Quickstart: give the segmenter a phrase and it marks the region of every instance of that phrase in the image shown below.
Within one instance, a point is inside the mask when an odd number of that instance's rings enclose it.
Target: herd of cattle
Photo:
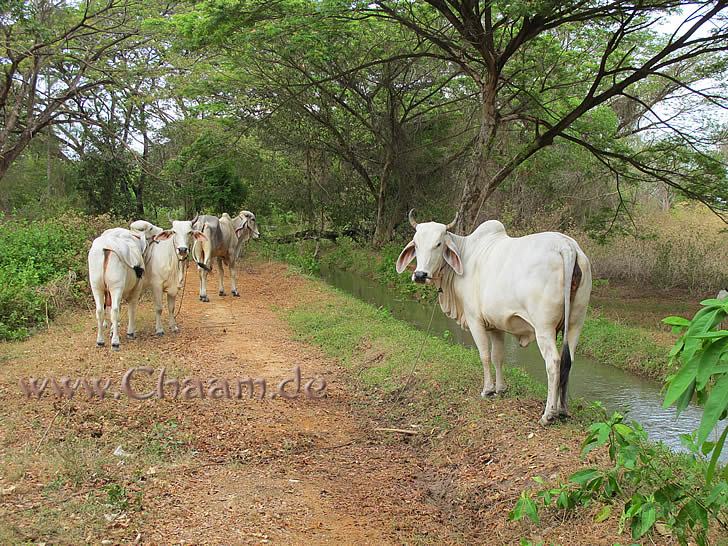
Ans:
[[[219,217],[200,214],[190,221],[172,221],[172,229],[163,229],[144,220],[133,221],[128,228],[109,228],[94,240],[88,255],[89,281],[95,302],[97,323],[97,346],[104,346],[105,310],[109,307],[111,330],[111,345],[114,350],[120,349],[119,322],[122,299],[128,302],[128,320],[127,337],[136,337],[136,311],[143,288],[151,288],[156,316],[155,332],[160,336],[164,334],[162,323],[163,297],[166,293],[170,331],[178,332],[174,312],[177,293],[183,284],[186,260],[190,254],[200,270],[200,299],[207,302],[206,282],[213,258],[217,261],[219,276],[219,293],[224,296],[223,277],[223,262],[230,270],[233,296],[239,296],[236,285],[236,261],[244,245],[248,240],[259,236],[255,215],[248,211],[242,211],[233,219],[226,213]]]
[[[507,235],[503,224],[493,220],[484,222],[468,236],[459,236],[450,231],[454,225],[434,222],[416,223],[412,210],[408,218],[416,233],[397,258],[396,269],[401,274],[416,257],[417,265],[412,277],[415,282],[434,284],[439,292],[439,302],[443,312],[471,332],[477,346],[484,369],[483,397],[502,392],[506,389],[502,368],[505,332],[514,335],[523,347],[536,340],[545,362],[548,380],[548,395],[541,423],[548,424],[558,417],[567,415],[567,384],[573,356],[585,318],[592,285],[590,262],[577,243],[564,234],[549,232],[514,238]],[[95,301],[98,326],[97,345],[103,347],[105,309],[110,308],[112,349],[119,349],[119,318],[122,299],[129,304],[127,337],[134,338],[136,331],[136,310],[140,294],[145,287],[151,287],[156,314],[156,334],[164,335],[162,320],[163,294],[167,296],[170,330],[177,331],[174,313],[177,292],[183,286],[185,260],[191,255],[200,273],[200,300],[207,302],[207,277],[213,258],[217,259],[219,294],[224,296],[223,263],[230,267],[232,296],[238,296],[236,281],[236,261],[245,242],[259,236],[254,213],[243,211],[235,217],[198,215],[191,221],[173,221],[171,229],[163,229],[143,220],[132,222],[129,229],[110,228],[94,241],[89,253],[89,278]],[[563,332],[564,343],[560,355],[557,349],[558,332]],[[495,384],[491,376],[490,362],[495,366]]]

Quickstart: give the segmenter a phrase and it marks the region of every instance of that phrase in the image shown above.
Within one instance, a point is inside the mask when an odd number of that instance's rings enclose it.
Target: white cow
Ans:
[[[455,222],[447,225],[434,222],[417,224],[410,210],[410,222],[416,231],[413,239],[403,250],[396,263],[397,272],[401,273],[416,256],[417,266],[412,278],[415,282],[432,283],[440,290],[439,301],[442,311],[471,332],[479,351],[484,370],[483,397],[506,390],[502,369],[505,332],[514,335],[524,347],[535,340],[545,361],[548,378],[548,396],[541,422],[544,426],[560,415],[567,416],[567,384],[573,356],[584,321],[592,286],[590,262],[574,240],[560,233],[548,232],[513,238],[507,235],[503,224],[494,220],[484,222],[469,236],[459,236],[449,232]],[[557,350],[556,337],[561,329],[565,341],[560,357]],[[490,370],[491,359],[495,365],[496,381],[494,386]]]
[[[205,242],[194,244],[192,254],[200,272],[200,289],[199,296],[201,301],[210,302],[207,293],[207,276],[211,268],[212,259],[217,258],[219,296],[224,296],[224,274],[223,263],[229,267],[231,279],[231,292],[234,297],[240,297],[237,288],[237,261],[246,242],[250,239],[259,237],[255,215],[249,211],[242,211],[233,219],[225,212],[220,218],[209,215],[199,215],[193,222],[207,237]]]
[[[144,287],[151,287],[154,302],[156,318],[155,331],[158,336],[164,335],[161,318],[163,304],[162,297],[166,292],[170,331],[179,332],[174,315],[176,296],[183,277],[185,264],[193,239],[197,241],[204,241],[205,237],[200,231],[192,229],[192,221],[172,221],[172,229],[164,230],[146,221],[134,221],[130,226],[133,230],[151,237],[151,242],[145,256],[146,272],[144,283]]]
[[[120,348],[119,331],[119,319],[122,299],[129,303],[129,318],[127,334],[132,339],[135,335],[135,319],[138,300],[143,284],[142,279],[144,272],[144,255],[148,244],[144,237],[122,228],[113,228],[106,231],[94,240],[88,254],[89,280],[95,302],[97,323],[97,346],[104,346],[104,318],[106,308],[110,308],[111,334],[111,343],[113,351]]]

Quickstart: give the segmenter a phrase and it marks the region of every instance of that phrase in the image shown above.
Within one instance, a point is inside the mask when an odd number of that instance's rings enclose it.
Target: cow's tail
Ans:
[[[206,240],[200,241],[194,240],[192,252],[192,257],[198,267],[209,273],[212,269],[209,264],[211,257],[212,250],[211,247],[211,227],[205,222],[200,230],[206,236]]]
[[[561,253],[564,270],[564,290],[563,288],[564,303],[563,342],[560,362],[559,385],[560,399],[563,407],[565,405],[568,385],[569,375],[572,363],[572,357],[568,342],[568,338],[570,317],[571,297],[574,290],[573,285],[574,281],[579,282],[581,277],[577,260],[577,252],[570,246],[561,249]]]

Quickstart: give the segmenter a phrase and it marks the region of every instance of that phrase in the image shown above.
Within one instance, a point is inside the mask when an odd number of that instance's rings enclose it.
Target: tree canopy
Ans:
[[[560,210],[564,222],[606,228],[627,217],[635,201],[647,195],[665,204],[679,198],[699,199],[719,215],[728,211],[728,182],[726,178],[726,73],[728,25],[726,2],[586,2],[384,1],[360,3],[300,0],[205,0],[193,4],[115,0],[72,2],[5,2],[0,22],[5,37],[0,86],[0,185],[15,188],[24,163],[40,160],[34,138],[47,146],[47,184],[52,189],[53,172],[63,172],[62,194],[89,211],[143,217],[162,208],[223,213],[242,207],[294,212],[313,226],[355,229],[379,245],[392,239],[412,206],[445,220],[457,212],[463,232],[491,215],[509,213],[515,222],[548,210]],[[0,204],[9,211],[23,200],[14,188]]]

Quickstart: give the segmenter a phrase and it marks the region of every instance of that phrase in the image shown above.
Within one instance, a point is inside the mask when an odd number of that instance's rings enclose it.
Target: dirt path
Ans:
[[[443,515],[417,483],[425,464],[405,441],[390,442],[370,421],[354,412],[338,366],[315,349],[297,341],[275,310],[309,298],[326,297],[279,264],[263,264],[250,267],[239,276],[240,298],[211,296],[210,304],[197,301],[197,280],[191,268],[179,321],[182,332],[159,339],[152,336],[153,320],[147,302],[139,319],[140,339],[123,342],[121,353],[94,348],[92,315],[68,317],[26,343],[6,346],[0,394],[7,426],[2,431],[0,456],[8,464],[0,473],[0,514],[5,515],[5,528],[0,527],[0,542],[16,539],[75,543],[74,536],[96,541],[159,543],[205,543],[374,544],[412,542],[435,538],[437,542],[450,541]],[[116,383],[126,369],[143,364],[158,369],[165,365],[168,376],[207,378],[265,377],[269,389],[291,375],[294,364],[301,367],[303,378],[324,377],[329,385],[323,399],[147,401],[118,400],[92,401],[76,397],[70,402],[21,399],[16,384],[20,377],[54,375],[112,377]],[[46,525],[38,521],[38,513],[60,508],[60,516]],[[94,513],[74,523],[78,509]],[[110,455],[118,443],[124,456]],[[144,393],[141,382],[134,389]]]
[[[395,540],[397,527],[431,527],[438,523],[436,511],[424,502],[414,483],[419,468],[417,457],[405,447],[391,448],[371,436],[373,427],[353,416],[336,364],[327,360],[317,350],[291,340],[293,334],[272,310],[300,300],[306,285],[276,265],[261,265],[241,276],[241,299],[213,297],[208,305],[191,297],[182,314],[185,327],[188,353],[197,366],[191,371],[202,376],[234,378],[244,376],[266,378],[269,388],[292,375],[292,366],[300,365],[304,381],[315,376],[328,379],[327,397],[314,400],[271,400],[236,403],[215,402],[192,416],[195,430],[208,432],[192,440],[203,460],[237,463],[204,468],[193,474],[160,479],[151,493],[156,516],[147,531],[149,542],[160,542],[170,535],[185,543],[257,540],[292,543],[380,543]],[[224,324],[225,328],[208,328],[212,324]]]

